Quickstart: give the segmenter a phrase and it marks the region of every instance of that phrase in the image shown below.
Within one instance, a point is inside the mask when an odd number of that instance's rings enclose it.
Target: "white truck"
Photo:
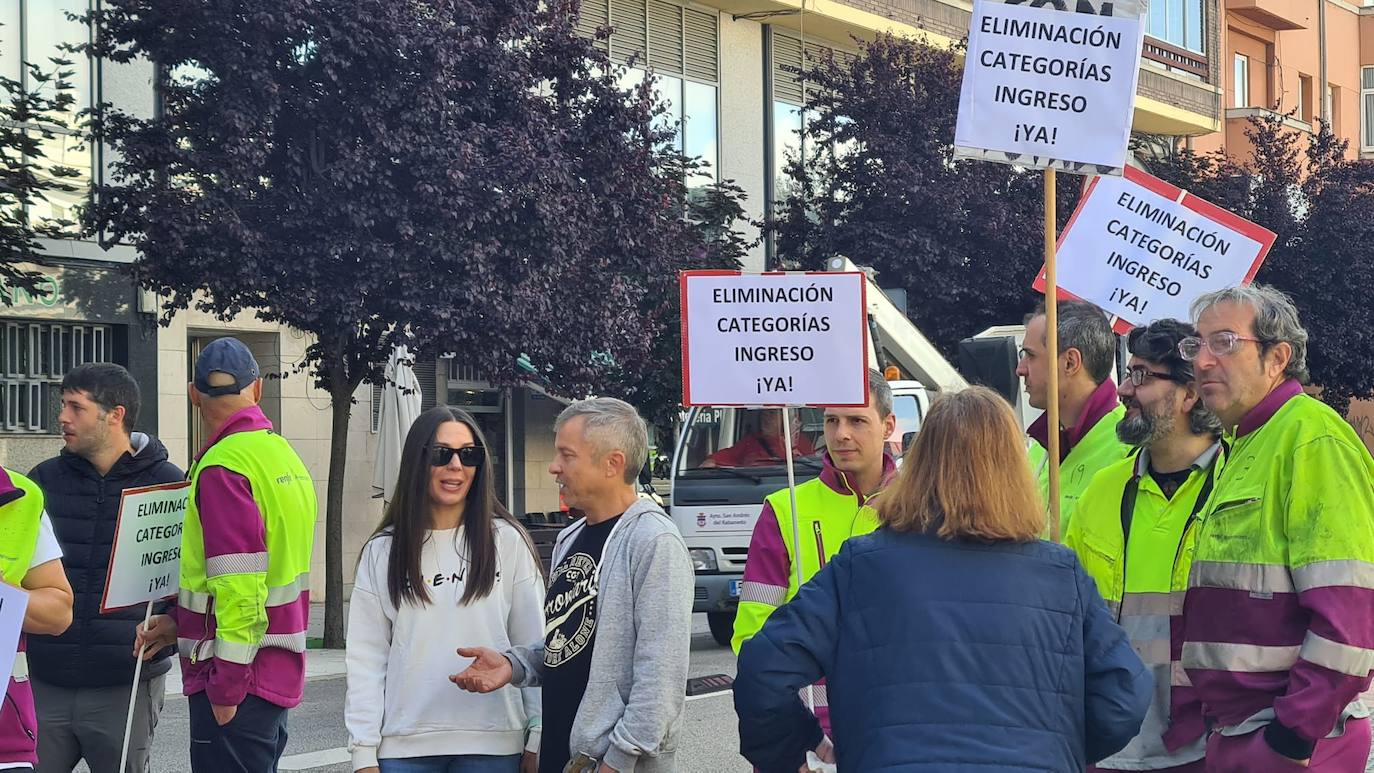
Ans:
[[[781,416],[779,409],[717,408],[690,408],[681,429],[672,465],[670,511],[689,548],[696,574],[694,611],[707,613],[713,638],[723,646],[729,643],[751,536],[765,497],[788,486],[784,454],[777,429]],[[933,393],[963,389],[968,383],[869,277],[867,293],[871,367],[881,370],[894,364],[903,378],[892,382],[897,427],[888,443],[897,455],[919,429]],[[824,448],[823,411],[817,408],[794,408],[794,472],[798,483],[814,478],[821,470],[820,455]],[[836,258],[829,267],[833,271],[859,270],[847,258]]]

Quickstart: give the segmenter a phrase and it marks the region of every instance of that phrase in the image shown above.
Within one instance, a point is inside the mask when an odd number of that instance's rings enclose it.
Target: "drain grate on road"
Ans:
[[[691,697],[729,691],[733,686],[733,678],[724,674],[714,674],[702,677],[691,678],[687,681],[686,696]]]

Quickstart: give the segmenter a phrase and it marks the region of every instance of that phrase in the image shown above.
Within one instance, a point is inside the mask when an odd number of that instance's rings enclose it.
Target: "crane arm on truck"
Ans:
[[[870,367],[881,371],[886,364],[893,364],[930,390],[942,392],[958,391],[967,387],[968,383],[953,365],[888,297],[870,275],[867,281],[867,312],[872,332],[868,356]],[[848,258],[839,255],[828,263],[828,270],[836,272],[864,272]]]

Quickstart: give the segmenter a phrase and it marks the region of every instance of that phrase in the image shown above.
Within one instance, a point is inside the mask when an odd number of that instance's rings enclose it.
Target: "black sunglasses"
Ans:
[[[477,468],[481,466],[485,458],[484,448],[480,446],[470,446],[459,448],[454,448],[443,446],[426,446],[429,462],[433,467],[441,467],[448,466],[456,454],[463,467],[472,468]]]

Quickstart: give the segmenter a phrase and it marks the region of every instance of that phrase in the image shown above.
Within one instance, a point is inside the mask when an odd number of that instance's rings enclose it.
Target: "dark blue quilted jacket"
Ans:
[[[951,773],[1074,772],[1123,748],[1138,731],[1150,701],[1152,679],[1107,610],[1092,581],[1069,549],[1046,542],[978,544],[882,530],[847,542],[832,562],[805,585],[795,599],[777,611],[740,653],[734,696],[739,720],[742,754],[763,771],[794,773],[821,738],[819,726],[803,705],[796,690],[825,676],[840,772],[898,771]]]
[[[63,567],[74,592],[73,623],[62,635],[28,637],[28,658],[32,674],[41,681],[66,688],[91,688],[131,684],[136,663],[132,655],[136,625],[143,619],[146,610],[140,607],[100,614],[100,603],[105,588],[123,489],[183,481],[184,473],[168,460],[168,451],[158,439],[134,432],[135,454],[124,454],[103,477],[86,459],[66,450],[36,466],[29,476],[43,489],[47,513],[63,552]],[[147,680],[171,670],[175,648],[167,648],[143,666],[142,679]],[[167,605],[157,604],[154,611],[161,613]]]

